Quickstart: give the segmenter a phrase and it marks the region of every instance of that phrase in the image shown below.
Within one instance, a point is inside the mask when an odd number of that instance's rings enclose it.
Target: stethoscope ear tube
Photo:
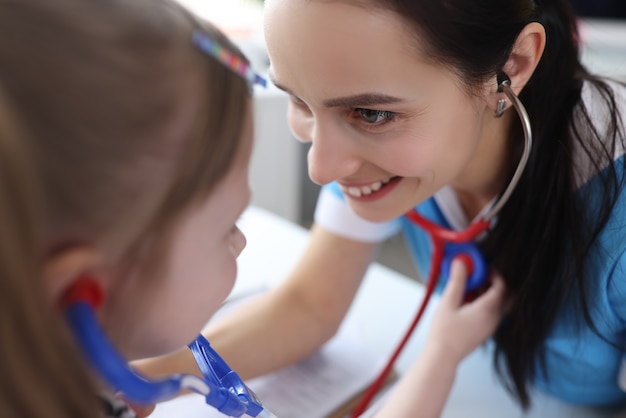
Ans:
[[[503,72],[499,72],[497,76],[498,88],[498,92],[504,93],[511,102],[513,107],[516,111],[520,119],[523,131],[524,139],[524,144],[523,151],[515,171],[507,187],[501,195],[499,199],[485,215],[482,219],[489,221],[494,218],[508,200],[515,189],[523,173],[531,152],[533,144],[533,140],[532,127],[529,116],[525,107],[521,101],[513,91],[511,87],[511,82],[508,76]]]
[[[110,342],[100,325],[94,310],[102,301],[103,295],[97,283],[92,278],[80,278],[64,295],[60,304],[68,324],[76,340],[81,351],[90,365],[110,388],[121,393],[125,398],[139,405],[151,405],[174,398],[183,389],[188,389],[204,396],[207,403],[227,416],[236,417],[248,416],[270,418],[274,416],[270,411],[263,407],[254,394],[210,346],[207,340],[201,334],[190,346],[200,368],[204,373],[205,378],[187,374],[175,374],[159,379],[145,378],[132,369],[128,363]]]

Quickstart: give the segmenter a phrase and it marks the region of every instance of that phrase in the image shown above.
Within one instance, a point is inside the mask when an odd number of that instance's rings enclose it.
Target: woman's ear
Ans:
[[[78,245],[63,249],[50,255],[44,262],[43,275],[44,285],[52,300],[58,301],[69,286],[80,277],[87,272],[92,272],[101,268],[103,258],[100,252],[92,247],[84,245]]]
[[[518,95],[530,79],[540,61],[545,47],[546,39],[545,29],[539,22],[531,22],[525,26],[519,34],[516,40],[511,53],[502,70],[510,79],[513,92]],[[496,92],[497,88],[496,77],[489,81],[489,92],[488,105],[497,114],[499,105],[507,107],[511,105],[504,94]]]
[[[518,36],[508,59],[502,70],[508,75],[511,80],[511,87],[517,96],[529,80],[534,72],[542,56],[545,47],[546,39],[545,29],[539,22],[531,22],[525,26]]]

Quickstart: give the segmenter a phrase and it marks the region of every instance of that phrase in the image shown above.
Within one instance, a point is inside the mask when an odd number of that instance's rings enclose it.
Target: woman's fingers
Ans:
[[[499,274],[492,273],[490,278],[488,287],[474,300],[466,304],[466,288],[468,276],[468,272],[467,267],[461,259],[456,258],[451,262],[450,276],[446,284],[440,303],[445,305],[453,309],[457,309],[464,305],[466,310],[475,311],[479,311],[500,317],[508,311],[512,305],[512,301],[506,299],[506,287],[503,279]]]
[[[460,306],[463,302],[467,280],[467,269],[464,262],[463,263],[460,259],[454,258],[451,264],[450,273],[442,298],[442,302],[454,306]]]
[[[490,286],[486,289],[484,293],[479,296],[473,301],[468,304],[465,308],[472,316],[482,317],[481,322],[484,321],[485,324],[492,324],[497,325],[501,320],[503,316],[510,308],[511,304],[506,300],[506,287],[502,278],[498,275],[494,274],[491,278]]]
[[[505,313],[511,308],[512,304],[512,300],[506,300],[506,287],[503,279],[499,274],[494,274],[492,277],[491,284],[483,296],[487,305],[492,305],[494,309],[498,309],[501,313]]]

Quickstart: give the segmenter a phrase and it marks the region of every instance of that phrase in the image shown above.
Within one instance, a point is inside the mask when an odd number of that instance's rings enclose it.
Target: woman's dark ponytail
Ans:
[[[498,222],[481,246],[493,267],[502,274],[515,297],[515,305],[496,334],[496,363],[507,386],[525,408],[530,405],[528,388],[545,362],[545,342],[566,301],[574,300],[582,321],[595,330],[590,314],[591,302],[584,296],[588,278],[583,274],[593,244],[608,220],[624,182],[612,164],[613,148],[624,146],[624,136],[618,122],[619,116],[612,91],[604,81],[589,74],[580,61],[578,22],[567,0],[448,0],[444,2],[403,0],[394,0],[388,5],[411,25],[428,46],[426,51],[434,61],[456,69],[471,94],[503,69],[521,30],[531,22],[540,22],[546,30],[546,47],[534,74],[519,95],[527,108],[534,132],[534,145],[527,166],[514,192],[498,216]],[[580,151],[596,170],[609,166],[600,176],[604,194],[599,209],[591,216],[585,206],[588,200],[581,198],[573,154]],[[595,129],[581,96],[583,84],[598,91],[611,119],[601,132]],[[515,123],[508,138],[514,144],[523,144],[523,136],[519,125]]]

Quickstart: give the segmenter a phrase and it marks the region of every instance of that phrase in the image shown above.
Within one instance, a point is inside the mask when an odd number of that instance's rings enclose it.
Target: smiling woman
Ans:
[[[340,178],[339,186],[344,190],[360,189],[378,182],[388,184],[374,194],[368,194],[367,204],[359,204],[363,200],[350,200],[351,209],[369,221],[381,222],[399,216],[455,178],[460,179],[459,189],[475,189],[477,184],[483,184],[475,206],[481,209],[506,182],[506,173],[500,166],[477,161],[468,166],[468,154],[482,155],[484,161],[503,161],[509,145],[499,139],[506,127],[502,120],[494,119],[482,100],[468,95],[456,87],[456,75],[451,71],[415,59],[410,65],[403,65],[407,55],[416,48],[404,27],[394,24],[392,13],[371,14],[367,9],[341,4],[332,4],[338,14],[329,16],[322,7],[310,7],[307,16],[288,16],[286,11],[268,21],[267,39],[268,50],[273,62],[272,73],[276,83],[289,93],[292,105],[288,116],[292,130],[300,140],[311,143],[308,158],[310,178],[316,183],[324,185]],[[393,199],[382,199],[393,188],[416,190],[418,194],[398,192]],[[388,182],[392,178],[403,178],[402,182]],[[376,50],[376,60],[370,59]]]
[[[279,329],[265,330],[278,339],[297,329],[310,329],[308,337],[280,348],[287,353],[280,361],[271,356],[264,367],[239,359],[253,374],[302,356],[334,333],[382,239],[401,229],[406,236],[422,277],[430,268],[430,246],[424,232],[410,224],[405,214],[414,208],[446,228],[462,230],[478,215],[488,210],[510,181],[520,156],[524,136],[510,99],[498,89],[497,74],[504,72],[530,115],[535,142],[528,164],[493,228],[478,243],[494,270],[501,272],[515,299],[512,310],[496,334],[497,353],[504,380],[525,407],[530,404],[530,388],[535,386],[566,401],[602,404],[626,401],[614,380],[620,361],[620,335],[626,315],[618,301],[620,279],[611,273],[621,269],[622,235],[616,236],[617,248],[604,247],[612,231],[623,231],[625,175],[623,102],[626,98],[625,86],[590,74],[579,59],[577,22],[566,0],[514,1],[503,3],[495,0],[434,2],[354,0],[266,0],[265,5],[265,32],[273,79],[289,96],[288,120],[295,137],[309,144],[308,169],[311,180],[323,186],[309,250],[281,289],[264,303],[228,323],[237,327],[245,320],[270,327],[272,317],[291,318]],[[239,338],[225,340],[225,346],[252,344],[251,334],[242,331]],[[580,361],[572,347],[581,347],[586,361]],[[223,328],[217,328],[215,342],[223,335]]]

